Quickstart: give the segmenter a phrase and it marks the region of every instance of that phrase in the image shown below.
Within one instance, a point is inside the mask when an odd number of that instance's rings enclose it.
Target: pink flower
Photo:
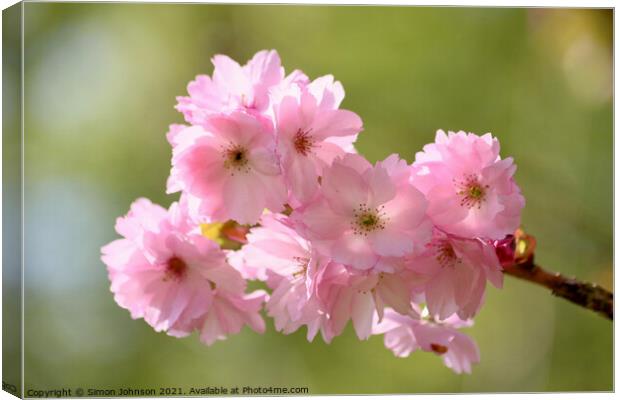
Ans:
[[[276,330],[289,334],[306,325],[308,329],[307,339],[311,342],[320,329],[327,342],[333,337],[326,329],[327,316],[314,292],[317,283],[315,279],[319,270],[325,267],[325,259],[317,256],[312,250],[309,243],[298,235],[291,227],[287,217],[277,214],[264,214],[260,220],[260,227],[253,228],[247,236],[248,243],[235,255],[236,267],[247,277],[266,281],[273,292],[266,305],[267,314],[274,319]]]
[[[264,332],[264,322],[259,313],[264,296],[260,291],[245,295],[246,284],[239,273],[227,264],[225,255],[215,243],[188,229],[186,214],[175,202],[168,211],[146,199],[138,199],[133,203],[127,216],[117,219],[116,230],[123,238],[114,241],[102,248],[102,260],[107,265],[112,291],[119,306],[129,310],[133,319],[142,318],[157,331],[165,331],[170,335],[179,337],[188,335],[195,330],[199,330],[203,341],[208,344],[227,335],[237,333],[245,323],[257,332]]]
[[[195,80],[189,83],[188,88],[189,97],[178,97],[177,110],[183,113],[187,122],[198,125],[202,124],[212,115],[242,110],[251,113],[260,114],[268,111],[270,106],[269,91],[283,82],[284,73],[278,53],[274,50],[257,52],[245,66],[241,66],[230,58],[224,55],[217,55],[212,58],[214,68],[213,77],[202,75],[197,76]],[[286,83],[299,82],[304,82],[308,79],[300,71],[295,71]]]
[[[486,284],[487,279],[495,286],[501,288],[503,281],[503,275],[494,247],[488,242],[477,239],[462,239],[448,235],[436,229],[432,240],[427,246],[427,250],[408,261],[411,269],[426,277],[424,288],[425,299],[431,315],[438,319],[444,319],[456,312],[462,319],[471,318],[478,312],[483,303]]]
[[[238,252],[237,261],[242,260],[236,267],[248,277],[257,277],[266,281],[273,292],[266,306],[268,315],[274,318],[276,329],[287,334],[295,331],[305,324],[308,328],[308,338],[310,342],[320,330],[325,341],[329,342],[343,330],[350,319],[359,338],[364,340],[370,336],[373,316],[377,313],[382,316],[384,307],[391,307],[404,314],[413,313],[411,306],[413,289],[419,282],[415,273],[405,268],[404,263],[393,260],[385,268],[393,272],[372,273],[368,271],[361,272],[345,267],[317,254],[310,242],[304,239],[294,230],[292,221],[283,215],[265,214],[260,219],[261,226],[253,228],[247,236],[248,243]]]
[[[197,321],[196,325],[200,331],[200,340],[209,346],[217,340],[225,340],[229,335],[239,333],[245,324],[256,332],[261,334],[265,332],[265,323],[261,316],[260,312],[266,297],[265,293],[261,291],[255,291],[246,295],[230,295],[223,287],[221,293],[215,296],[211,307],[203,317]]]
[[[455,315],[444,321],[437,322],[425,317],[426,312],[422,312],[420,317],[404,316],[391,310],[386,310],[383,320],[374,324],[373,329],[373,334],[384,334],[384,345],[398,357],[407,357],[414,351],[419,349],[439,355],[443,360],[444,364],[459,374],[463,372],[471,373],[471,364],[480,362],[479,350],[475,342],[469,337],[455,329],[473,324],[472,320],[466,321],[462,320]]]
[[[209,118],[204,127],[194,126],[185,128],[181,131],[169,136],[174,144],[171,173],[168,183],[168,193],[182,191],[188,195],[188,206],[192,215],[197,215],[206,221],[215,220],[222,221],[233,219],[242,224],[254,224],[265,208],[275,211],[280,211],[286,201],[287,194],[275,149],[275,139],[267,126],[258,119],[243,112],[235,112],[227,116],[216,116]]]
[[[417,281],[415,274],[404,269],[391,273],[383,272],[378,274],[367,271],[360,271],[348,268],[336,263],[331,263],[315,277],[317,283],[316,288],[318,296],[329,317],[329,331],[335,336],[341,334],[350,319],[356,334],[361,341],[367,339],[371,334],[373,318],[383,318],[385,307],[392,307],[404,315],[417,315],[411,307],[413,293],[412,289]]]
[[[246,237],[247,242],[235,256],[238,261],[235,267],[248,279],[255,279],[266,281],[268,277],[268,271],[281,275],[291,275],[298,272],[300,260],[308,261],[312,252],[309,242],[298,235],[291,225],[289,218],[282,214],[266,213],[261,216],[258,226],[251,228]]]
[[[306,87],[292,86],[275,107],[276,127],[278,138],[278,147],[286,180],[295,198],[303,202],[310,199],[318,189],[318,178],[323,168],[330,165],[335,158],[344,154],[349,148],[362,128],[362,120],[352,111],[337,109],[345,93],[339,82],[334,82],[332,76],[325,76],[314,81]]]
[[[382,259],[388,257],[399,257],[411,254],[414,250],[422,248],[430,238],[432,228],[425,215],[426,203],[424,196],[401,176],[405,162],[393,156],[373,166],[361,156],[350,154],[335,160],[331,166],[323,171],[320,194],[310,204],[296,211],[295,218],[301,222],[303,229],[313,244],[321,253],[339,263],[363,270],[379,266]]]
[[[520,223],[521,211],[525,203],[519,188],[512,178],[516,169],[511,158],[501,159],[499,155],[500,146],[498,140],[489,133],[481,136],[461,131],[457,133],[438,130],[436,136],[435,143],[426,145],[423,151],[416,154],[416,159],[413,165],[413,181],[416,187],[424,193],[429,203],[428,214],[436,225],[446,232],[467,238],[482,237],[492,239],[501,239],[514,232]]]

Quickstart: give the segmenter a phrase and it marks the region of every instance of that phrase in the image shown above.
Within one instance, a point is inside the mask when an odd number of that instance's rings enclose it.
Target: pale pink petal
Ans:
[[[326,75],[313,80],[308,86],[308,90],[318,101],[321,108],[328,109],[337,109],[344,98],[344,90],[341,83],[337,81],[334,81],[334,77],[331,75]]]
[[[250,161],[251,167],[260,173],[266,175],[272,176],[279,175],[281,171],[279,166],[277,157],[275,153],[272,149],[268,148],[256,148],[251,151],[248,157]]]
[[[457,333],[450,344],[448,351],[443,358],[446,366],[452,369],[459,374],[464,372],[470,375],[471,371],[471,364],[480,362],[480,356],[478,347],[474,341],[466,335],[459,333]]]
[[[280,136],[281,140],[291,139],[298,131],[300,129],[304,128],[299,114],[299,105],[297,99],[291,96],[286,96],[281,101],[277,109],[276,117],[277,134]]]
[[[427,284],[425,293],[428,307],[431,315],[435,315],[440,319],[444,319],[457,311],[458,307],[454,299],[455,284],[453,280],[454,278],[448,268],[445,268]]]
[[[389,227],[372,233],[368,236],[373,250],[379,255],[388,257],[393,256],[397,257],[406,255],[413,251],[413,242],[409,236],[400,231],[397,231]]]
[[[335,239],[339,237],[344,230],[348,228],[348,220],[347,218],[335,213],[325,202],[318,201],[310,204],[303,212],[300,217],[303,222],[315,237],[323,239]]]
[[[387,170],[380,166],[368,170],[365,175],[365,179],[367,179],[369,188],[371,192],[371,199],[369,202],[368,206],[374,208],[378,207],[391,200],[396,196],[396,187],[388,174]]]
[[[335,241],[332,247],[332,257],[337,262],[360,269],[370,269],[377,263],[378,257],[373,250],[368,242],[364,237],[350,232],[348,232],[343,234],[340,238]]]
[[[312,160],[304,156],[291,156],[286,166],[287,176],[288,183],[293,194],[301,202],[310,200],[318,188],[318,176],[315,165]]]
[[[320,140],[330,137],[337,136],[350,136],[359,133],[362,129],[363,124],[361,119],[358,115],[351,111],[345,110],[329,110],[321,112],[312,122],[310,128],[314,137]]]
[[[368,203],[369,192],[368,185],[356,171],[346,166],[342,165],[336,161],[331,168],[327,169],[323,174],[322,187],[324,195],[333,210],[344,215],[352,215],[355,210],[362,204]]]
[[[241,66],[237,62],[226,56],[222,55],[217,55],[212,58],[212,62],[215,68],[213,74],[213,82],[220,87],[225,87],[236,95],[240,96],[245,93],[248,93],[251,86],[248,77],[243,71]]]
[[[242,224],[251,224],[257,221],[262,213],[265,206],[265,194],[261,182],[256,180],[254,176],[249,174],[238,174],[228,179],[224,187],[223,200],[232,219]]]
[[[251,60],[247,64],[244,68],[251,82],[259,83],[262,85],[270,86],[278,84],[284,78],[284,73],[278,53],[274,50],[264,50],[255,54]]]
[[[372,296],[370,293],[364,293],[353,296],[351,317],[357,336],[360,340],[366,340],[371,335],[373,316],[375,308]]]

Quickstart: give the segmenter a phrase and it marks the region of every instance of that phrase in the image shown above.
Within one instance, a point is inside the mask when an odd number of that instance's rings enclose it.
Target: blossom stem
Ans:
[[[574,278],[569,278],[564,276],[559,273],[553,273],[546,270],[534,263],[534,258],[532,254],[526,261],[516,263],[512,265],[504,267],[504,273],[545,287],[551,290],[552,294],[565,299],[580,306],[598,313],[613,321],[613,293],[595,284],[587,282],[580,281]]]

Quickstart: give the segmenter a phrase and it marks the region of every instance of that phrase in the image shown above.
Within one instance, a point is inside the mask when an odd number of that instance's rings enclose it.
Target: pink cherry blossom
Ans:
[[[479,350],[476,344],[471,338],[456,329],[473,325],[471,320],[465,321],[454,315],[444,321],[438,322],[428,318],[423,310],[418,317],[404,316],[392,310],[386,310],[384,318],[379,322],[375,321],[373,328],[373,334],[384,334],[384,345],[398,357],[407,357],[414,351],[419,349],[439,355],[443,360],[444,364],[458,374],[463,373],[471,374],[471,365],[480,361]]]
[[[254,224],[265,208],[275,211],[280,211],[286,201],[287,194],[275,149],[275,140],[267,125],[259,119],[242,112],[235,112],[227,116],[216,116],[209,118],[204,127],[198,126],[187,127],[170,136],[174,146],[171,173],[168,183],[168,193],[182,191],[188,195],[188,207],[192,215],[197,215],[206,221],[216,220],[221,221],[232,219],[242,224]]]
[[[499,288],[503,282],[502,267],[514,263],[514,236],[525,202],[514,180],[516,168],[511,157],[501,159],[499,141],[490,134],[437,131],[435,142],[425,146],[411,166],[395,154],[373,165],[355,151],[354,143],[363,126],[359,115],[339,107],[345,96],[343,85],[328,74],[312,81],[298,69],[286,76],[276,50],[262,50],[243,66],[225,55],[213,56],[213,76],[200,75],[188,85],[189,96],[178,97],[177,109],[182,112],[188,125],[172,124],[166,136],[172,148],[172,167],[167,183],[167,193],[180,192],[180,199],[167,210],[144,199],[136,199],[127,215],[117,219],[116,230],[122,237],[101,248],[116,302],[136,319],[142,318],[157,331],[181,338],[197,331],[202,342],[210,345],[240,331],[245,325],[262,334],[266,327],[261,315],[263,307],[278,331],[288,335],[306,327],[308,342],[319,334],[328,344],[350,324],[361,341],[374,334],[383,334],[386,347],[401,358],[417,350],[436,353],[456,373],[471,373],[471,365],[480,361],[477,343],[457,329],[470,325],[484,303],[487,281]],[[222,234],[231,239],[226,245],[241,250],[224,250],[202,233],[201,223],[225,222]],[[248,280],[261,280],[272,294],[259,290],[246,294]]]
[[[197,321],[196,325],[200,331],[200,340],[209,346],[217,340],[225,340],[229,335],[239,333],[245,324],[256,332],[261,334],[265,332],[265,324],[260,314],[264,302],[266,297],[265,293],[261,291],[255,291],[249,294],[241,296],[228,293],[224,287],[219,294],[214,297],[211,307],[202,318]]]
[[[320,252],[336,262],[362,270],[370,269],[378,265],[383,258],[405,256],[420,248],[430,239],[431,226],[426,217],[426,201],[421,193],[401,177],[402,165],[392,157],[373,166],[361,156],[352,153],[335,160],[332,165],[323,171],[320,194],[312,202],[296,211],[293,217],[301,222],[301,228]]]
[[[407,357],[414,351],[418,349],[439,355],[443,359],[444,364],[459,374],[463,372],[471,373],[471,365],[480,361],[478,346],[472,339],[457,330],[459,328],[473,325],[471,320],[464,321],[454,315],[448,319],[440,322],[429,319],[423,310],[418,317],[403,316],[391,310],[386,310],[384,319],[380,322],[375,322],[373,329],[373,334],[385,334],[384,338],[385,346],[391,350],[397,357]]]
[[[344,154],[349,148],[362,128],[362,120],[352,111],[337,109],[345,93],[339,82],[334,82],[332,75],[317,79],[303,88],[296,86],[291,88],[279,101],[275,107],[276,127],[278,138],[278,147],[286,180],[295,198],[301,201],[305,201],[311,198],[318,188],[318,178],[323,168],[330,165],[335,158]]]
[[[260,226],[253,228],[247,236],[248,243],[239,251],[242,261],[237,267],[246,275],[265,280],[273,292],[266,306],[267,314],[275,319],[276,329],[287,334],[295,331],[305,324],[308,328],[308,341],[320,331],[325,341],[329,342],[343,330],[350,319],[359,338],[370,337],[372,317],[377,313],[381,316],[385,307],[391,307],[404,314],[412,313],[411,302],[414,285],[419,284],[416,273],[405,268],[404,263],[392,260],[383,268],[392,272],[374,273],[347,268],[317,254],[310,242],[302,238],[295,230],[292,220],[282,215],[266,214],[261,217]]]
[[[486,284],[487,279],[496,287],[501,288],[503,281],[503,275],[494,247],[488,242],[477,239],[463,239],[448,235],[436,229],[432,241],[426,246],[426,250],[408,261],[411,269],[426,277],[426,282],[424,286],[424,293],[429,310],[432,316],[442,320],[456,312],[463,320],[473,317],[479,310],[483,303]]]
[[[489,133],[481,136],[461,131],[457,133],[438,130],[436,136],[435,143],[426,145],[423,151],[416,154],[416,159],[413,165],[413,181],[416,187],[424,193],[429,203],[428,214],[436,225],[446,232],[467,238],[482,237],[492,239],[501,239],[514,232],[520,223],[521,211],[525,204],[524,199],[513,179],[516,168],[511,157],[502,160],[499,155],[500,146],[498,140]]]
[[[269,110],[270,106],[269,91],[284,82],[284,73],[278,53],[274,50],[264,50],[255,54],[251,60],[245,65],[241,66],[235,61],[224,55],[216,55],[211,59],[214,66],[213,77],[202,75],[197,76],[195,80],[189,83],[188,88],[189,97],[178,97],[177,110],[183,113],[187,123],[201,125],[212,115],[242,110],[251,113],[261,114]],[[295,82],[306,82],[308,78],[299,71],[295,71],[284,83],[289,84]]]
[[[375,273],[348,268],[340,264],[331,263],[321,271],[316,278],[317,283],[316,288],[318,296],[329,316],[329,332],[336,336],[341,334],[350,319],[357,336],[361,340],[367,339],[371,334],[373,317],[382,318],[386,307],[392,307],[404,315],[415,315],[416,311],[410,307],[413,294],[412,288],[417,282],[416,276],[410,271],[402,269],[392,273],[385,272]]]
[[[107,266],[115,301],[122,307],[129,310],[133,319],[142,318],[157,331],[164,331],[173,336],[186,336],[195,330],[200,331],[202,340],[208,344],[227,335],[239,332],[245,323],[260,334],[264,331],[264,322],[259,313],[265,295],[259,291],[245,295],[246,283],[239,273],[227,264],[225,255],[215,243],[189,230],[185,211],[175,202],[168,211],[146,199],[138,199],[132,205],[128,215],[117,220],[116,231],[124,237],[102,247],[102,260]]]
[[[276,330],[289,334],[297,330],[304,325],[308,327],[307,339],[311,342],[318,332],[329,342],[333,336],[328,330],[327,317],[315,292],[317,272],[325,267],[326,259],[317,256],[307,241],[297,234],[286,217],[278,214],[264,214],[260,220],[260,227],[252,228],[247,237],[247,243],[235,255],[236,268],[245,276],[264,280],[273,291],[266,305],[267,314],[274,319]]]

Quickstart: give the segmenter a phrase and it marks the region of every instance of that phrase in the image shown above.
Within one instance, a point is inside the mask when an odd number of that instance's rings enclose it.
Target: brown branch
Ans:
[[[534,263],[533,253],[526,261],[516,263],[512,265],[504,267],[504,273],[545,287],[551,290],[553,295],[563,298],[573,303],[596,312],[606,317],[613,321],[613,294],[605,289],[595,284],[580,281],[573,278],[568,278],[558,273],[550,273]]]

